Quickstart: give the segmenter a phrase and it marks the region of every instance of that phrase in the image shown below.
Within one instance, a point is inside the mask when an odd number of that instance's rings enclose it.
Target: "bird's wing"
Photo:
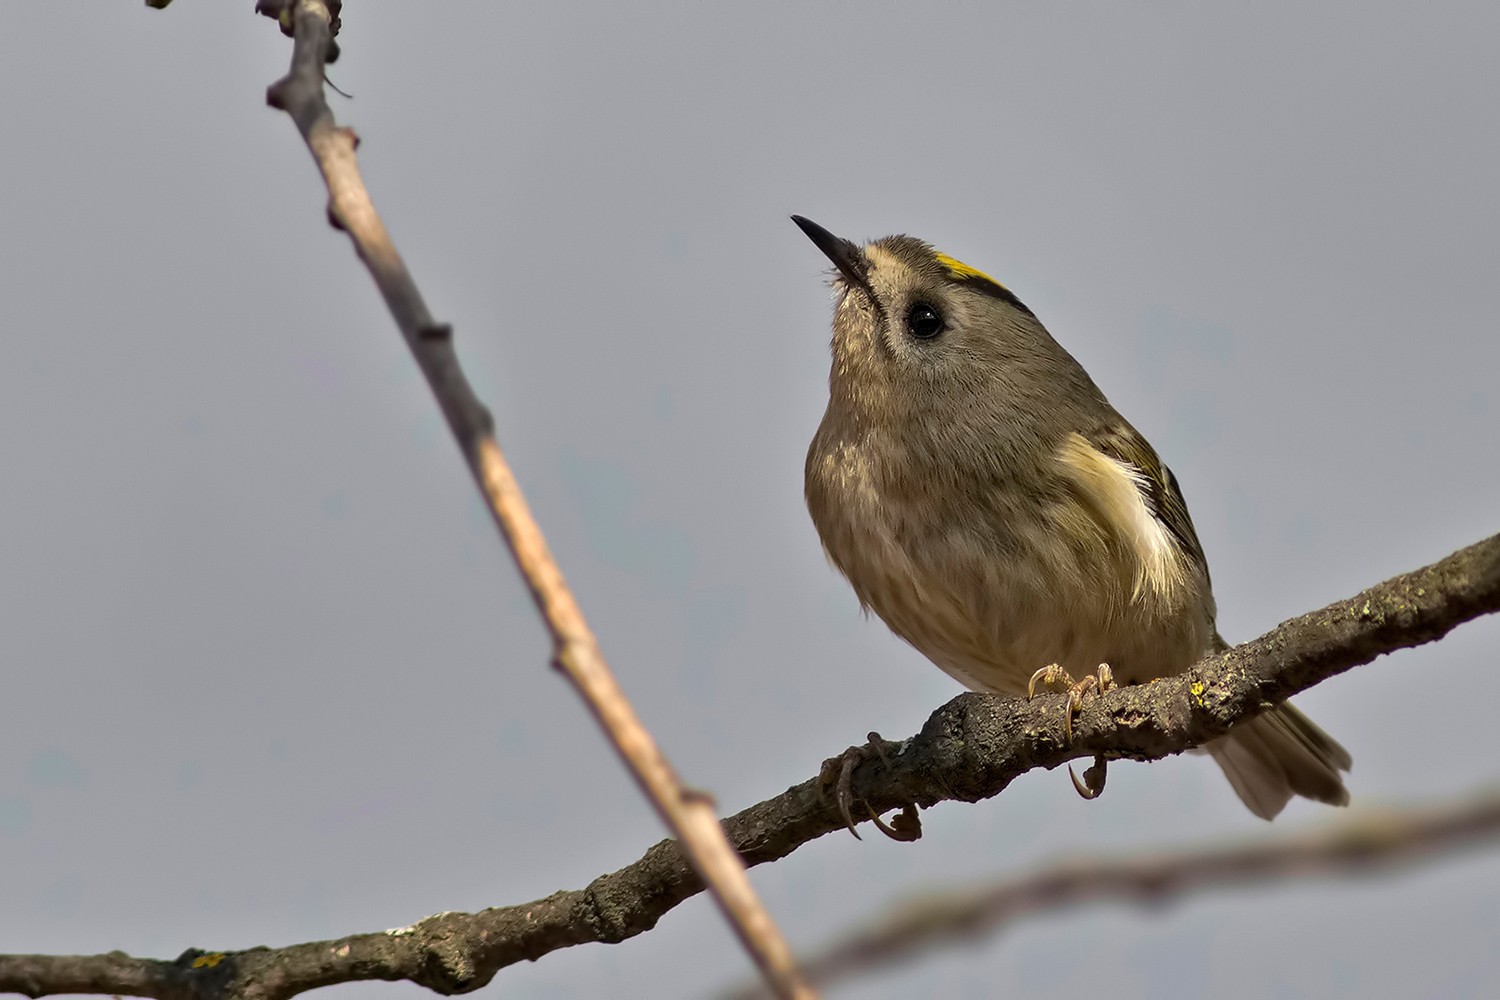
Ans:
[[[1127,422],[1121,418],[1082,435],[1088,443],[1102,453],[1134,469],[1138,474],[1136,481],[1148,510],[1172,535],[1185,554],[1207,574],[1206,559],[1175,476],[1161,460],[1150,444]]]

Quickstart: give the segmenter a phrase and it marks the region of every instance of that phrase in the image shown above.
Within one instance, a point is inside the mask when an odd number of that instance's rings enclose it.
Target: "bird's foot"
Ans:
[[[1072,720],[1075,713],[1081,710],[1086,695],[1098,696],[1115,688],[1111,669],[1108,664],[1100,664],[1095,673],[1076,680],[1059,664],[1052,664],[1035,672],[1028,683],[1028,701],[1032,698],[1039,683],[1047,687],[1060,683],[1066,684],[1069,698],[1064,720],[1065,740],[1071,742]],[[1107,774],[1107,761],[1103,756],[1096,756],[1094,765],[1087,769],[1081,782],[1069,764],[1069,773],[1076,791],[1086,800],[1097,798],[1104,790]]]
[[[1049,687],[1058,683],[1066,683],[1069,700],[1064,722],[1066,740],[1071,742],[1072,720],[1075,713],[1081,710],[1085,695],[1092,694],[1096,696],[1108,692],[1115,687],[1111,669],[1108,664],[1100,664],[1095,674],[1088,675],[1077,681],[1059,664],[1051,664],[1035,672],[1028,683],[1028,700],[1033,699],[1038,683]]]
[[[875,732],[870,732],[867,744],[851,747],[842,754],[824,761],[818,778],[818,794],[821,802],[830,787],[834,788],[837,805],[848,829],[857,839],[861,839],[851,813],[853,771],[859,764],[874,758],[889,767],[886,751],[897,749],[898,743],[884,740]],[[915,803],[910,803],[888,825],[866,803],[866,809],[878,829],[894,840],[911,841],[921,838],[921,826]]]

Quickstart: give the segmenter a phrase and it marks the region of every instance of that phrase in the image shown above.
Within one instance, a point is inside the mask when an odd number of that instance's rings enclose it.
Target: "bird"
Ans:
[[[1230,648],[1219,633],[1207,561],[1176,478],[1141,434],[1115,410],[1092,379],[1010,288],[916,238],[900,234],[860,245],[795,214],[792,219],[831,263],[834,295],[828,406],[808,449],[804,471],[806,504],[828,559],[851,584],[861,606],[970,690],[1031,698],[1039,686],[1067,686],[1066,738],[1081,701],[1119,684],[1139,684],[1181,673],[1207,653]],[[1352,763],[1346,749],[1286,701],[1240,724],[1205,746],[1249,811],[1270,821],[1295,794],[1335,806],[1350,800],[1341,775]],[[1103,790],[1103,759],[1074,785],[1088,799]]]

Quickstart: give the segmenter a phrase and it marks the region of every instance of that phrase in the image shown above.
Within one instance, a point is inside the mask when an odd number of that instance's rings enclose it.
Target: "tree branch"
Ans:
[[[1205,743],[1296,692],[1390,652],[1436,640],[1462,622],[1500,610],[1500,534],[1414,572],[1397,576],[1349,599],[1288,621],[1257,639],[1204,659],[1183,675],[1113,691],[1087,704],[1074,724],[1072,743],[1063,741],[1064,694],[1040,696],[1032,702],[966,692],[934,711],[920,733],[890,748],[884,760],[866,760],[853,773],[853,794],[877,811],[947,800],[974,801],[996,795],[1023,772],[1093,755],[1142,760],[1160,759]],[[466,992],[487,984],[501,967],[589,941],[615,943],[651,929],[664,913],[704,888],[673,840],[664,839],[629,866],[596,879],[582,890],[563,891],[531,903],[466,913],[440,913],[403,929],[279,948],[208,954],[192,949],[173,962],[131,958],[119,951],[100,956],[0,956],[0,991],[39,996],[55,993],[118,993],[169,1000],[235,998],[281,1000],[316,987],[361,979],[409,980],[444,994]],[[723,829],[748,866],[773,861],[844,825],[836,805],[819,794],[819,778],[813,778],[724,820]]]
[[[1078,858],[1059,862],[1045,869],[978,888],[969,887],[922,896],[897,905],[875,921],[803,959],[800,967],[814,984],[821,986],[915,958],[940,947],[971,943],[992,936],[1023,917],[1085,903],[1116,900],[1155,905],[1204,889],[1335,876],[1361,875],[1412,865],[1464,848],[1487,846],[1500,834],[1500,791],[1490,789],[1457,803],[1369,811],[1313,831],[1206,849],[1175,849],[1113,859]],[[758,1000],[767,996],[758,983],[726,994],[724,1000]]]
[[[568,677],[668,827],[686,847],[692,866],[708,883],[720,907],[759,968],[782,997],[809,1000],[815,995],[800,977],[786,941],[754,891],[740,859],[723,835],[712,798],[683,784],[619,687],[539,528],[495,439],[491,414],[476,398],[459,364],[450,327],[434,321],[364,188],[355,157],[358,138],[351,129],[338,127],[323,95],[324,66],[334,49],[332,30],[341,6],[337,0],[260,0],[256,8],[291,30],[295,41],[290,73],[267,89],[267,103],[290,114],[312,153],[329,191],[329,223],[347,232],[376,283],[431,388],[553,639],[553,665]]]

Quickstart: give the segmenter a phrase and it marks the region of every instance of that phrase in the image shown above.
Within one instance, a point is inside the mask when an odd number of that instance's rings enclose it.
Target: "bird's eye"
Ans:
[[[945,324],[940,314],[930,304],[919,302],[912,305],[908,311],[906,321],[908,333],[917,340],[930,340],[936,337],[943,331]]]

